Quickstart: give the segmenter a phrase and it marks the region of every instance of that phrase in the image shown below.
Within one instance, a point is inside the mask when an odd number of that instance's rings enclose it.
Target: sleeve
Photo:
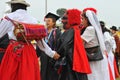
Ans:
[[[93,39],[94,39],[95,35],[95,31],[94,27],[87,27],[83,34],[81,36],[82,39],[88,43],[89,42]]]
[[[104,35],[104,39],[106,48],[109,53],[113,47],[113,41],[112,37],[109,32],[105,32]]]
[[[0,23],[0,39],[2,37],[7,33],[12,30],[11,25],[12,27],[12,23],[9,21],[5,19],[3,19]]]
[[[104,38],[105,42],[108,41],[110,42],[110,40],[112,37],[109,32],[105,32],[104,34]]]
[[[55,51],[54,51],[47,45],[43,39],[38,41],[37,40],[37,45],[41,51],[42,50],[44,53],[45,51],[45,54],[52,58],[54,57]]]

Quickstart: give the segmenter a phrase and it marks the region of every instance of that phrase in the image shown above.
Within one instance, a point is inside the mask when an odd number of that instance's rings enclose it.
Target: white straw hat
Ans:
[[[18,3],[26,5],[28,7],[31,5],[24,0],[12,0],[5,3],[9,4],[13,4]]]

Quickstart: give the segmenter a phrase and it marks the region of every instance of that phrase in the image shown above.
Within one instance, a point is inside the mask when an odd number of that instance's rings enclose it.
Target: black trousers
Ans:
[[[4,55],[4,52],[0,52],[0,64]]]

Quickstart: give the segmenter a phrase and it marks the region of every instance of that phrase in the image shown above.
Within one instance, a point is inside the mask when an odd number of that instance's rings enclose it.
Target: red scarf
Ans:
[[[80,36],[80,31],[78,27],[79,26],[73,26],[74,32],[74,47],[73,60],[73,70],[77,72],[84,73],[88,73],[86,74],[91,73],[91,71],[89,63],[87,57],[86,52],[84,48],[82,40]]]

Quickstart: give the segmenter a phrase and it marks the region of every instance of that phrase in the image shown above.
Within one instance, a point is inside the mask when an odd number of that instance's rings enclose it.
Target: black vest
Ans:
[[[7,45],[8,46],[10,41],[9,38],[8,34],[6,34],[1,38],[0,39],[0,48],[7,49]],[[0,50],[0,63],[2,59],[5,52],[1,52]]]

